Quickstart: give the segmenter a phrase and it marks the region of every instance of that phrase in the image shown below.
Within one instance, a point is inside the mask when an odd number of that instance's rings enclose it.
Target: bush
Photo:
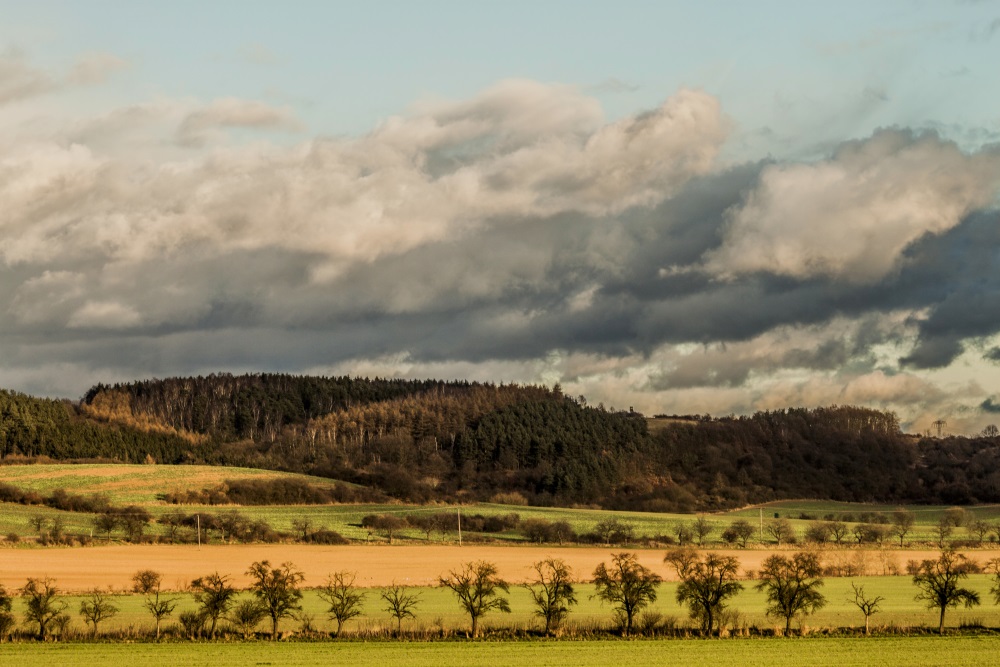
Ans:
[[[520,530],[528,541],[541,544],[541,543],[553,541],[552,536],[552,524],[548,520],[537,518],[533,518],[522,521]]]
[[[490,499],[490,502],[496,504],[521,506],[525,506],[529,504],[527,499],[522,493],[515,491],[507,492],[494,494]]]
[[[339,545],[348,544],[349,540],[336,531],[322,528],[314,532],[310,533],[305,541],[308,543],[326,545]]]
[[[21,541],[20,537],[16,532],[12,532],[7,534],[6,538],[8,542],[15,544]]]
[[[193,639],[197,638],[202,633],[205,623],[205,617],[201,613],[194,611],[186,611],[181,613],[178,617],[179,622],[186,637]]]
[[[8,612],[0,610],[0,642],[3,642],[7,635],[13,630],[16,625],[16,619],[14,615]]]

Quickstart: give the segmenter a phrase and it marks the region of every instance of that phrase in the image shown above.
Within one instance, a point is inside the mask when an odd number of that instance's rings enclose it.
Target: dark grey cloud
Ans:
[[[994,208],[1000,159],[996,151],[966,152],[930,133],[891,130],[837,146],[827,159],[806,163],[763,161],[719,168],[713,161],[727,126],[710,96],[687,91],[655,111],[607,124],[580,91],[513,81],[472,101],[441,105],[386,124],[360,140],[316,140],[285,151],[215,150],[207,157],[132,166],[99,153],[117,123],[103,123],[97,144],[78,134],[83,145],[31,151],[0,183],[4,239],[0,263],[0,373],[42,393],[78,395],[96,380],[242,370],[302,370],[386,357],[426,364],[543,364],[549,355],[580,355],[654,366],[638,381],[644,391],[744,388],[757,379],[792,371],[844,378],[843,399],[886,404],[934,393],[900,369],[946,366],[969,344],[998,333],[1000,216]],[[180,119],[194,145],[221,129],[282,123],[275,110],[236,102],[211,106]],[[888,343],[912,350],[897,364],[873,352]],[[138,127],[155,122],[156,114],[144,109],[127,112]]]

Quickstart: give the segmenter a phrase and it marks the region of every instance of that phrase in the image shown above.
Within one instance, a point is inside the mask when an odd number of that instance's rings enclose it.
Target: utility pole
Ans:
[[[198,549],[200,550],[201,543],[200,528],[200,514],[196,514],[197,520],[197,535]]]
[[[458,526],[458,538],[459,546],[462,546],[461,522],[461,516],[460,507],[457,508]]]
[[[759,542],[763,543],[763,511],[762,506],[759,510],[759,532],[760,530],[759,537]]]

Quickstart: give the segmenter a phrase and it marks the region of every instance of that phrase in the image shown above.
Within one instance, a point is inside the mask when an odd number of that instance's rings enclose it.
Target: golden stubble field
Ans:
[[[38,548],[0,549],[0,582],[9,589],[21,587],[27,577],[53,577],[60,589],[67,592],[82,592],[97,587],[123,590],[130,587],[132,574],[141,569],[152,569],[162,573],[166,587],[181,590],[193,579],[216,571],[230,575],[237,586],[248,586],[245,570],[253,561],[268,560],[275,564],[290,561],[305,573],[307,586],[321,585],[329,573],[344,570],[357,572],[357,584],[363,586],[383,586],[395,582],[407,585],[434,585],[440,576],[468,561],[487,560],[497,564],[501,576],[513,583],[526,582],[533,575],[531,564],[547,557],[563,559],[572,567],[578,579],[587,580],[600,562],[609,560],[612,552],[629,551],[636,553],[641,563],[669,580],[672,573],[663,562],[665,549],[635,549],[608,547],[579,547],[468,545],[413,546],[365,545],[335,546],[294,545],[215,545],[198,547],[189,545],[114,545],[80,548]],[[891,559],[901,568],[910,560],[937,558],[939,552],[931,550],[884,550],[826,549],[821,554],[824,562],[864,557],[872,574],[880,574],[886,559]],[[764,559],[776,550],[737,550],[719,549],[712,552],[739,557],[743,570],[757,570]],[[966,555],[981,563],[1000,555],[1000,550],[973,550]]]

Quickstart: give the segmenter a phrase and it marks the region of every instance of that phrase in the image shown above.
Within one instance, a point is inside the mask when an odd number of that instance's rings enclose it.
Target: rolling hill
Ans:
[[[917,438],[903,434],[894,414],[852,406],[768,411],[741,417],[701,417],[647,419],[638,413],[609,410],[564,396],[558,387],[257,374],[219,375],[94,386],[79,403],[42,399],[0,390],[0,457],[171,464],[194,463],[296,472],[359,484],[403,501],[487,500],[499,494],[517,494],[533,505],[584,505],[633,510],[686,511],[731,507],[786,498],[892,503],[913,502],[954,504],[1000,501],[1000,438]]]

